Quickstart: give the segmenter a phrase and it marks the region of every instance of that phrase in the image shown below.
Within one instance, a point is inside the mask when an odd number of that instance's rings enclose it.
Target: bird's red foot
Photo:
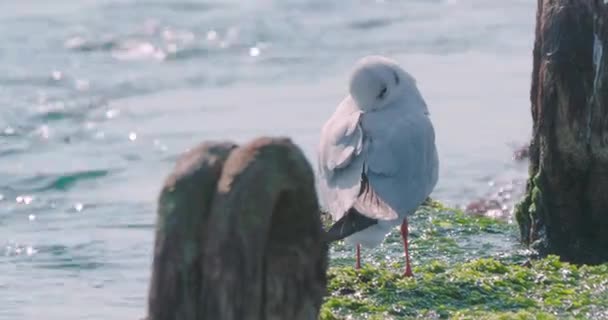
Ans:
[[[405,262],[406,268],[404,273],[404,277],[413,277],[413,274],[411,269],[409,253],[408,244],[408,225],[407,218],[404,218],[404,219],[401,226],[401,233],[403,241],[405,256]]]
[[[410,266],[408,265],[406,268],[406,269],[403,275],[405,277],[413,277],[413,274]]]

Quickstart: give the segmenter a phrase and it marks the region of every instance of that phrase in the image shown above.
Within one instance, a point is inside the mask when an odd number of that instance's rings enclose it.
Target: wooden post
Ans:
[[[259,138],[240,148],[230,143],[205,143],[187,153],[178,160],[175,170],[167,179],[159,197],[157,226],[152,278],[149,291],[148,320],[253,319],[316,319],[325,293],[328,247],[324,240],[312,169],[300,149],[288,139]]]
[[[608,171],[608,47],[608,5],[602,0],[538,0],[531,92],[531,107],[533,122],[533,135],[530,147],[530,160],[529,177],[525,199],[519,204],[516,213],[523,241],[537,249],[542,255],[551,253],[560,255],[564,260],[580,263],[597,263],[608,260]]]

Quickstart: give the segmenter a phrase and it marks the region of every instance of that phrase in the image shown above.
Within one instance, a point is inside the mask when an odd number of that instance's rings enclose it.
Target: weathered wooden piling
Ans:
[[[325,293],[328,247],[324,240],[312,170],[300,149],[287,138],[259,138],[240,148],[231,143],[205,143],[183,155],[178,161],[173,173],[167,179],[158,200],[158,215],[152,277],[149,291],[148,320],[251,319],[316,319]]]
[[[530,147],[530,175],[525,199],[519,204],[516,213],[523,241],[534,246],[542,254],[559,254],[564,260],[583,263],[592,263],[608,261],[608,176],[608,31],[608,4],[602,0],[538,0],[531,92],[531,107],[533,122],[533,135]]]

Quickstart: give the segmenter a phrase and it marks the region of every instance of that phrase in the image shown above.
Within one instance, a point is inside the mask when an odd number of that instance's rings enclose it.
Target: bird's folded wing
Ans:
[[[318,166],[320,177],[319,185],[322,196],[330,213],[335,219],[339,219],[353,205],[360,190],[361,176],[363,168],[363,158],[360,156],[363,148],[363,134],[359,124],[361,113],[350,105],[353,101],[347,98],[324,126],[320,138]]]
[[[319,165],[322,166],[322,169],[332,173],[345,168],[351,164],[353,157],[360,154],[362,146],[362,132],[359,123],[360,113],[343,114],[341,117],[332,117],[324,127],[322,131],[319,154],[320,160]]]
[[[427,120],[425,115],[419,118],[407,119],[397,122],[386,135],[373,140],[366,152],[366,175],[372,190],[380,196],[388,206],[400,214],[408,214],[418,206],[420,202],[424,200],[436,182],[431,178],[436,162],[432,159],[435,154],[434,133],[431,123]]]

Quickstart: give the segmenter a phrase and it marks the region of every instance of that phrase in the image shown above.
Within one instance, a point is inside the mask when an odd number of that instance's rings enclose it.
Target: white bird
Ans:
[[[337,109],[323,127],[318,152],[319,190],[329,212],[336,222],[328,232],[329,241],[334,241],[346,238],[347,242],[356,244],[356,268],[360,268],[360,246],[372,248],[380,244],[393,227],[400,224],[405,254],[405,276],[412,276],[408,246],[408,226],[407,217],[415,212],[433,190],[437,182],[439,161],[435,144],[435,134],[426,103],[416,85],[416,80],[393,60],[380,56],[367,56],[359,61],[352,72],[349,85],[350,94],[338,105]]]

